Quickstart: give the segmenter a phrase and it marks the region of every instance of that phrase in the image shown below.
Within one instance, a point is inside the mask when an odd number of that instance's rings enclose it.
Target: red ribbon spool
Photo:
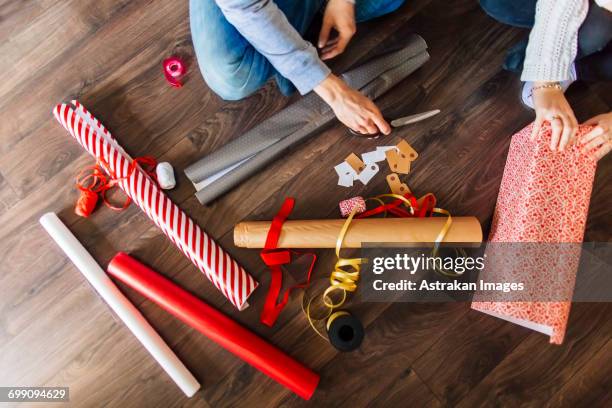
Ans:
[[[182,87],[182,83],[180,82],[180,78],[184,76],[186,72],[186,68],[185,64],[182,59],[176,56],[171,56],[163,61],[163,67],[164,73],[166,80],[170,85],[178,88]]]
[[[104,173],[103,168],[108,169],[111,167],[102,159],[93,166],[89,166],[81,171],[76,178],[76,187],[80,190],[80,194],[75,206],[75,213],[82,217],[88,217],[92,214],[96,207],[99,199],[101,197],[105,205],[111,209],[117,211],[121,211],[127,208],[131,204],[131,200],[128,196],[121,207],[113,205],[106,197],[107,191],[115,187],[119,181],[130,177],[135,170],[137,165],[141,165],[144,171],[157,183],[155,169],[157,162],[151,157],[146,156],[135,158],[130,165],[126,177],[120,178],[112,173],[108,175]]]

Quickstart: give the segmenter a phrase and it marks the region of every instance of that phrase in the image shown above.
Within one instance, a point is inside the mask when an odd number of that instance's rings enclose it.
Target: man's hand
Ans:
[[[385,120],[379,110],[373,102],[361,93],[349,87],[343,80],[332,74],[330,74],[327,78],[318,85],[314,90],[332,109],[339,120],[348,127],[359,133],[366,134],[375,134],[381,132],[386,135],[391,132],[391,127]]]
[[[540,129],[545,121],[550,122],[552,129],[552,136],[550,146],[551,150],[556,150],[560,151],[564,150],[566,146],[571,145],[577,131],[578,124],[572,109],[569,104],[562,90],[554,88],[542,88],[533,90],[533,99],[536,116],[532,134],[532,141],[538,134]],[[540,83],[535,83],[534,88],[540,85]]]
[[[593,125],[596,127],[588,133],[582,136],[580,142],[581,148],[584,152],[589,154],[597,160],[601,159],[612,150],[612,112],[595,116],[584,123],[587,125]]]
[[[350,40],[356,32],[355,11],[355,7],[353,3],[347,0],[329,0],[325,10],[321,29],[318,42],[318,46],[321,50],[321,59],[324,60],[330,59],[340,54],[344,51]],[[332,28],[337,31],[338,36],[332,39],[330,37]]]

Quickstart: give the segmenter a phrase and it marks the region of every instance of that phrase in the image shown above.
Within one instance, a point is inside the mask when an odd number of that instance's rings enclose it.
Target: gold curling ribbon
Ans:
[[[447,217],[446,221],[434,242],[432,253],[434,257],[438,255],[440,244],[442,243],[452,224],[452,217],[449,211],[441,208],[434,207],[431,212],[444,215]],[[402,195],[395,194],[389,193],[391,194],[384,194],[366,199],[376,201],[382,205],[385,205],[383,198],[388,197],[398,199],[404,202],[404,204],[410,209],[410,213],[414,215],[414,209],[411,202]],[[454,272],[436,268],[436,272],[449,277],[455,277],[461,275]],[[422,197],[432,196],[435,197],[432,193],[428,193]],[[461,249],[459,252],[465,254],[465,251]],[[387,212],[385,209],[384,215],[386,218]]]
[[[328,341],[329,341],[328,337],[323,334],[317,327],[315,324],[315,322],[325,321],[330,319],[334,313],[332,308],[326,307],[327,312],[323,316],[316,318],[312,316],[311,309],[312,304],[314,299],[315,299],[319,296],[315,296],[308,298],[307,297],[306,291],[304,291],[302,302],[302,311],[306,316],[310,326],[320,337]],[[345,297],[346,292],[343,292]],[[322,297],[324,295],[319,295]],[[309,300],[306,302],[307,298]]]
[[[451,213],[446,210],[439,208],[433,208],[432,212],[445,215],[448,217],[442,229],[438,235],[435,241],[434,246],[432,250],[432,256],[436,257],[438,254],[440,245],[443,241],[445,236],[450,228],[452,221]],[[445,276],[450,277],[454,277],[461,276],[461,274],[436,267],[435,271]],[[455,250],[465,256],[466,254],[464,249],[460,248]]]
[[[311,316],[311,305],[316,296],[309,299],[304,307],[304,297],[302,303],[302,309],[305,314],[310,325],[319,336],[329,341],[329,339],[318,330],[314,323],[317,321],[327,320],[326,327],[328,327],[335,318],[348,313],[341,311],[333,313],[333,310],[339,308],[346,302],[347,296],[347,292],[355,292],[360,275],[361,264],[367,263],[367,258],[340,258],[340,251],[345,236],[353,219],[356,214],[356,209],[353,209],[343,225],[339,234],[336,245],[336,255],[338,259],[330,276],[330,285],[321,295],[323,303],[328,309],[328,313],[321,317],[316,319]],[[434,207],[431,212],[444,215],[448,218],[435,240],[432,255],[437,256],[439,248],[452,224],[452,216],[447,210],[440,208]],[[386,205],[382,198],[388,197],[401,200],[409,209],[411,214],[414,214],[414,209],[411,202],[405,197],[401,195],[389,193],[368,198],[364,201],[376,201],[382,205]],[[450,277],[460,276],[460,274],[436,268],[437,272]],[[340,292],[340,299],[334,302],[331,295],[335,292]],[[434,195],[428,192],[424,197],[430,195]],[[386,209],[383,216],[387,216]]]
[[[344,238],[355,215],[357,209],[354,208],[344,224],[339,234],[336,245],[336,255],[338,259],[336,263],[333,271],[330,276],[330,286],[323,292],[323,301],[325,305],[331,309],[339,308],[345,303],[347,295],[346,292],[355,292],[357,288],[357,281],[359,280],[361,264],[368,261],[364,258],[340,258],[340,251]],[[342,295],[340,300],[334,303],[331,294],[336,291],[340,291]]]
[[[329,324],[332,317],[337,317],[333,310],[342,306],[345,302],[347,298],[347,292],[352,292],[356,291],[361,267],[361,264],[368,261],[364,258],[340,258],[340,251],[342,243],[357,209],[354,208],[343,225],[339,234],[336,245],[336,255],[338,259],[330,276],[330,286],[325,290],[321,296],[323,304],[327,307],[328,313],[321,318],[315,319],[311,316],[311,305],[316,296],[309,299],[305,307],[303,298],[302,307],[310,325],[319,336],[329,341],[329,339],[318,330],[314,323],[316,321],[327,320]],[[337,292],[340,294],[339,300],[335,301],[333,294]]]
[[[326,326],[327,330],[329,330],[331,326],[331,325],[336,318],[343,316],[350,316],[350,314],[346,311],[339,311],[334,313],[327,319]]]

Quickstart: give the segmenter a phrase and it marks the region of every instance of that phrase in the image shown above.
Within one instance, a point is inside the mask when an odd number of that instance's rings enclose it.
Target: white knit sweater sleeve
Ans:
[[[589,0],[538,0],[536,6],[535,23],[531,31],[527,48],[521,79],[523,81],[563,81],[570,78],[571,66],[577,54],[577,45],[578,31],[587,14],[589,5]]]

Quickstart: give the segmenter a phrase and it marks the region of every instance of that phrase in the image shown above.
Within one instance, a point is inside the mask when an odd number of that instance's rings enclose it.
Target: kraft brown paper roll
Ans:
[[[342,248],[360,248],[363,243],[433,243],[444,226],[447,217],[429,217],[427,218],[382,218],[356,219],[352,221],[342,244]],[[279,241],[278,248],[335,248],[340,231],[346,220],[341,218],[334,220],[300,220],[286,221],[283,225]],[[442,242],[448,243],[482,243],[482,231],[480,223],[476,217],[452,217],[452,223]],[[263,248],[271,221],[251,221],[237,224],[234,229],[234,242],[236,246],[247,248]]]

